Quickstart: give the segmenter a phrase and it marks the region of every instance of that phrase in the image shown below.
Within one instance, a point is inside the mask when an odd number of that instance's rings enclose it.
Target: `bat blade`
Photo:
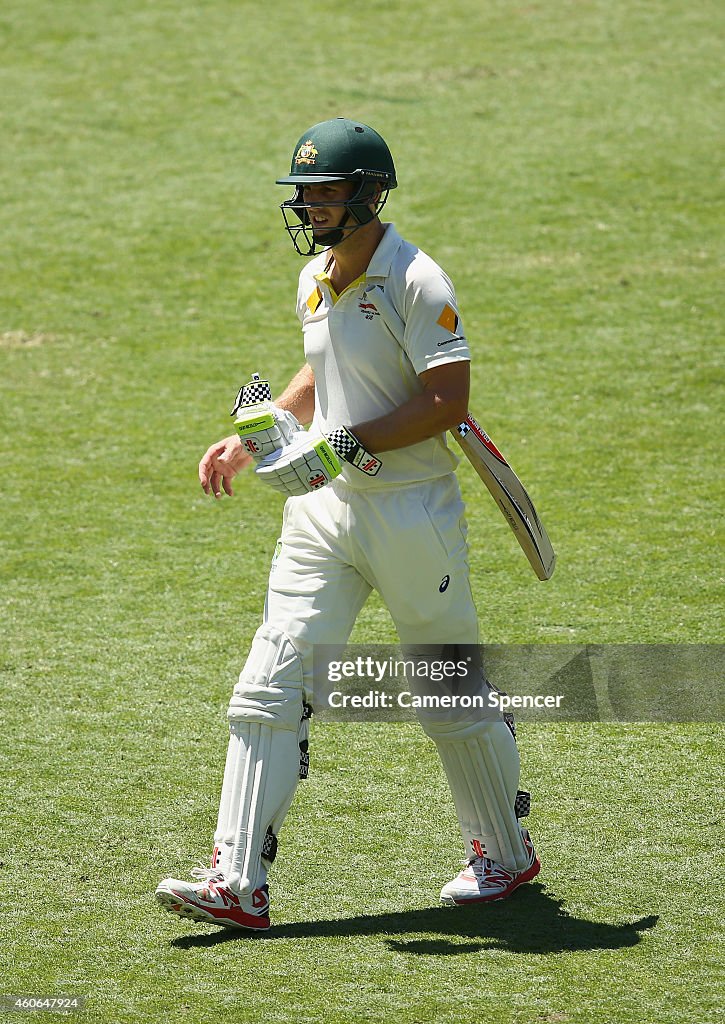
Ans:
[[[481,479],[486,485],[512,530],[538,578],[543,581],[549,579],[554,572],[556,556],[546,530],[537,513],[534,505],[519,478],[494,443],[473,416],[469,413],[465,421],[456,428],[454,435],[464,453]]]

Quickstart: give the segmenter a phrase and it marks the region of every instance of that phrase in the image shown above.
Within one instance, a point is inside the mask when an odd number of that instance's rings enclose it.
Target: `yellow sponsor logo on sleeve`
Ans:
[[[454,334],[458,325],[458,316],[455,310],[450,305],[446,304],[442,312],[437,321],[437,324]]]

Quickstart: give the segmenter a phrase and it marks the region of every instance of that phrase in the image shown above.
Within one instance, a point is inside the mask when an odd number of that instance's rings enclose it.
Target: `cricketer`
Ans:
[[[289,173],[277,181],[295,191],[281,206],[285,227],[298,254],[309,258],[300,274],[296,306],[304,341],[304,365],[273,404],[262,382],[251,382],[238,396],[234,434],[209,447],[199,465],[200,483],[209,496],[233,495],[232,478],[250,464],[261,481],[286,495],[280,542],[271,568],[264,614],[228,706],[229,738],[211,866],[192,869],[190,882],[167,877],[155,892],[163,908],[193,920],[258,931],[270,928],[269,885],[280,833],[300,776],[306,775],[314,645],[344,645],[373,587],[388,607],[402,645],[476,645],[479,637],[477,615],[471,591],[464,508],[455,474],[458,459],[446,444],[446,433],[467,419],[470,354],[452,283],[440,267],[379,217],[391,190],[397,187],[395,166],[387,144],[371,126],[337,117],[308,128],[295,145]],[[437,747],[456,808],[465,849],[465,867],[443,887],[440,899],[449,905],[500,900],[537,875],[541,866],[527,830],[520,825],[519,758],[513,727],[495,702],[478,714],[453,723],[420,713],[421,725]],[[391,303],[404,327],[402,338],[393,336],[377,306]]]

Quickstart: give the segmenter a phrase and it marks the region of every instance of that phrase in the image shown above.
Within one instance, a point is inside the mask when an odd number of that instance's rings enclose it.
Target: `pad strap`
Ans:
[[[530,815],[531,800],[530,793],[527,791],[518,790],[516,798],[514,802],[514,810],[517,820]]]
[[[299,732],[299,746],[300,754],[299,779],[303,780],[308,778],[310,761],[309,748],[309,721],[313,713],[313,709],[311,705],[303,701],[303,710]]]
[[[278,846],[278,841],[277,837],[273,832],[270,825],[267,829],[262,845],[261,856],[271,865],[276,857]]]

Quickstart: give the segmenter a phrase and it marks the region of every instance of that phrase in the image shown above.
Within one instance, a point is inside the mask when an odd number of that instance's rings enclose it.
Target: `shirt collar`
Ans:
[[[389,275],[394,257],[402,244],[403,240],[396,230],[394,224],[388,223],[383,225],[385,229],[385,233],[371,259],[366,271],[366,278],[379,277],[385,278]]]

